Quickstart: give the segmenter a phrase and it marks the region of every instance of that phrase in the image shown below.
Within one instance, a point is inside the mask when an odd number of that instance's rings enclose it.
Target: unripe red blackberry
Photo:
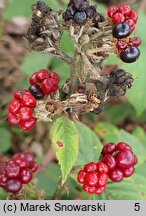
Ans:
[[[78,175],[77,179],[79,183],[83,184],[85,180],[85,178],[86,172],[84,170],[80,170],[78,173]]]
[[[98,178],[96,173],[93,171],[90,172],[85,175],[85,177],[84,181],[85,181],[87,185],[92,186],[96,186],[98,182]]]
[[[120,13],[115,13],[117,14],[114,14],[112,18],[112,22],[115,24],[118,24],[125,21],[125,19],[124,15]]]
[[[90,162],[84,166],[84,170],[80,170],[78,173],[77,180],[80,184],[83,184],[83,190],[91,194],[100,194],[105,190],[107,182],[108,182],[108,168],[106,164],[102,162],[94,163],[96,162]]]
[[[74,16],[73,21],[74,19],[75,23],[80,24],[78,25],[82,25],[85,24],[87,20],[87,16],[85,12],[77,12]]]
[[[87,164],[84,166],[84,171],[87,173],[93,171],[95,171],[96,173],[97,169],[97,164],[95,162],[91,162]]]

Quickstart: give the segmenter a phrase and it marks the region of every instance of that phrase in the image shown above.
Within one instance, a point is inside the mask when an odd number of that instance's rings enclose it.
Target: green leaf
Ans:
[[[140,46],[141,54],[140,59],[136,62],[132,64],[124,64],[124,69],[125,69],[134,75],[135,81],[132,88],[128,93],[127,95],[130,102],[133,106],[137,112],[138,115],[142,114],[146,109],[146,99],[145,88],[146,80],[145,71],[146,65],[145,56],[145,52],[146,42],[145,38],[146,32],[146,28],[144,28],[145,24],[145,15],[144,13],[140,13],[139,16],[139,20],[137,25],[136,34],[137,35],[141,37],[143,41],[141,48]]]
[[[146,159],[146,146],[144,146],[142,142],[136,137],[123,130],[121,130],[119,134],[119,140],[127,143],[132,147],[134,153],[138,156],[138,161],[139,159],[138,163],[140,164],[143,163]]]
[[[103,196],[95,195],[94,194],[93,199],[97,200],[101,199],[108,200],[145,200],[146,198],[146,188],[145,179],[144,177],[140,175],[134,174],[133,177],[126,179],[119,183],[109,182],[105,191],[102,195]]]
[[[146,170],[145,172],[146,168],[146,159],[142,164],[138,165],[140,164],[137,165],[136,173],[140,175],[145,177],[146,179]]]
[[[6,199],[8,195],[8,194],[4,189],[0,188],[0,200],[6,200]]]
[[[52,141],[55,148],[57,150],[56,155],[59,161],[60,167],[61,165],[62,178],[62,182],[65,182],[71,170],[77,159],[78,155],[78,136],[76,128],[73,121],[72,121],[65,117],[59,117],[55,122],[52,129]]]
[[[103,111],[104,112],[100,114],[107,117],[105,118],[108,118],[108,121],[113,122],[111,123],[117,124],[121,122],[123,122],[124,119],[128,117],[129,117],[134,114],[134,110],[133,110],[131,105],[127,103],[124,103],[120,104],[113,105],[113,104],[108,105],[108,104],[106,105]]]
[[[107,122],[100,122],[96,125],[95,130],[96,132],[106,143],[111,142],[118,142],[118,139],[119,131],[117,127]]]
[[[35,52],[32,52],[28,54],[25,59],[21,69],[22,71],[23,72],[29,76],[33,74],[32,73],[39,70],[43,68],[48,68],[48,66],[52,60],[52,57],[49,56],[44,54]]]
[[[118,64],[119,64],[121,60],[114,54],[110,55],[105,61],[104,64],[107,65],[112,65],[117,63]]]
[[[11,145],[11,133],[5,128],[0,128],[0,138],[1,136],[0,143],[0,153],[2,153],[6,152],[10,149]]]
[[[73,40],[74,39],[71,39],[68,31],[64,31],[63,35],[62,35],[60,47],[62,51],[71,56],[73,56],[73,55],[75,48],[74,46],[75,44]]]
[[[136,127],[134,131],[133,130],[133,135],[137,137],[138,139],[139,137],[139,139],[145,146],[146,148],[146,134],[145,130],[141,127]]]
[[[78,159],[76,165],[83,165],[92,161],[98,161],[102,147],[102,145],[98,137],[97,136],[91,129],[80,122],[79,122],[75,124],[78,131],[79,141],[79,152]]]
[[[48,167],[50,168],[45,169],[43,172],[38,174],[37,177],[38,181],[37,186],[38,189],[44,190],[48,198],[49,197],[53,196],[53,195],[56,189],[59,182],[60,171],[59,166],[55,165],[57,164],[52,164]]]
[[[51,64],[51,68],[59,74],[61,79],[60,84],[61,87],[66,81],[68,77],[69,79],[70,73],[70,69],[69,67],[63,60],[59,59],[53,59],[52,63]]]

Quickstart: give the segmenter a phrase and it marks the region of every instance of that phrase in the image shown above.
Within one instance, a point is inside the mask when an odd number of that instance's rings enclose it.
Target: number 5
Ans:
[[[139,211],[140,209],[140,203],[135,203],[134,211],[135,209],[135,211]]]

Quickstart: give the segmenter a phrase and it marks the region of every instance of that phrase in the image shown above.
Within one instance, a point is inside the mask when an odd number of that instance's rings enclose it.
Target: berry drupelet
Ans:
[[[21,153],[16,153],[12,158],[10,161],[4,163],[0,163],[0,186],[9,192],[14,193],[19,192],[22,188],[23,184],[27,184],[31,181],[33,177],[33,173],[37,171],[38,167],[38,164],[35,162],[33,154],[29,152],[25,152]]]

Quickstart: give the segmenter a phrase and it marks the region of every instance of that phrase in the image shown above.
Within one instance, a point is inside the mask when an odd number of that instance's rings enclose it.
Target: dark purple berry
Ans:
[[[85,24],[87,20],[87,16],[85,12],[78,12],[74,15],[74,19],[73,17],[75,23],[80,24],[78,25],[82,25]]]
[[[78,11],[86,12],[86,11],[89,6],[88,2],[84,1],[83,2],[78,9]]]
[[[29,90],[33,96],[37,99],[43,99],[44,95],[39,86],[35,85],[33,85],[29,87]]]
[[[8,180],[6,183],[5,187],[8,192],[15,193],[20,191],[22,187],[22,182],[21,184],[20,180],[16,179],[11,179],[13,180]]]
[[[129,25],[130,24],[124,23],[126,22],[122,22],[118,24],[116,24],[113,28],[113,37],[117,38],[118,39],[125,38],[130,35],[131,31],[131,29]]]
[[[102,14],[98,13],[96,14],[99,16],[98,21],[100,22],[104,22],[105,20],[105,18]]]
[[[89,19],[94,18],[94,17],[96,14],[96,6],[94,6],[92,5],[91,7],[87,8],[86,12],[87,16]]]
[[[140,55],[140,51],[139,48],[132,46],[133,47],[129,47],[120,53],[120,58],[123,62],[130,63],[137,61]]]
[[[67,21],[68,21],[73,18],[73,17],[76,12],[76,10],[73,5],[72,5],[68,6],[68,7],[63,16],[64,16],[64,20]]]
[[[69,1],[73,3],[74,6],[78,11],[79,9],[84,2],[86,2],[86,0],[71,0],[73,1]]]

